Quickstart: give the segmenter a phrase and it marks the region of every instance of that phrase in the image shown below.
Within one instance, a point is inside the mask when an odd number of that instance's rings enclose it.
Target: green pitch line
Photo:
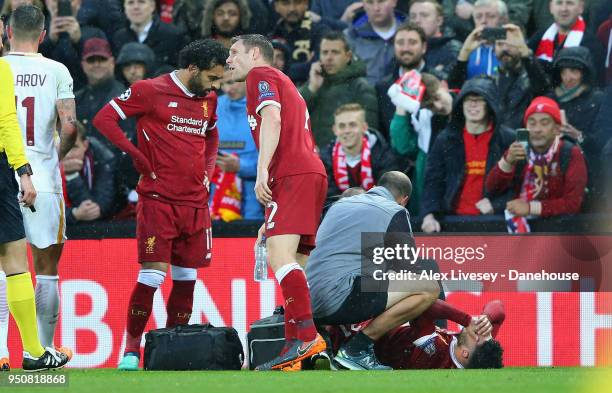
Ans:
[[[308,371],[288,373],[276,372],[125,372],[109,369],[70,370],[62,371],[69,375],[69,388],[8,389],[13,392],[51,392],[70,391],[88,393],[113,393],[117,392],[140,393],[186,393],[190,392],[207,393],[273,393],[280,392],[303,393],[328,392],[332,393],[357,392],[380,393],[386,392],[417,393],[435,393],[439,392],[462,393],[596,393],[609,392],[612,375],[612,369],[550,368],[509,368],[500,370],[441,370],[374,372],[352,372]]]

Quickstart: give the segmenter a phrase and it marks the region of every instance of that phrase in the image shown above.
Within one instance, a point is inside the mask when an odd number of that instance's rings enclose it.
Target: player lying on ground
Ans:
[[[394,329],[375,343],[375,353],[381,363],[399,369],[503,368],[502,356],[503,350],[499,342],[495,339],[505,318],[504,308],[501,301],[492,301],[486,304],[480,316],[473,317],[441,300],[437,300],[430,308],[408,326],[401,326]],[[335,352],[342,345],[368,325],[370,321],[357,324],[328,327]],[[433,323],[439,319],[448,319],[464,327],[459,333],[439,328]],[[339,366],[332,360],[334,367]]]

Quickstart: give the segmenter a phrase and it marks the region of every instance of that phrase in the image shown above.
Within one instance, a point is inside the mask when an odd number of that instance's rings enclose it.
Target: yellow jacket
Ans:
[[[14,170],[28,163],[25,153],[24,144],[20,127],[18,122],[15,105],[14,80],[9,64],[0,58],[0,153],[6,152],[9,164]]]

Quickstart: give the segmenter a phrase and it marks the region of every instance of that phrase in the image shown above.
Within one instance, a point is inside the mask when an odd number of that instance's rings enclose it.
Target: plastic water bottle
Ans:
[[[267,258],[266,239],[263,235],[260,242],[256,244],[255,249],[255,257],[254,276],[254,280],[259,283],[268,279]]]

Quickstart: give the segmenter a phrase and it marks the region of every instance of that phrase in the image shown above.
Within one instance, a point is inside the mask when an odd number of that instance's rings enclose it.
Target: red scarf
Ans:
[[[553,23],[545,32],[538,46],[535,54],[536,58],[549,62],[552,62],[554,57],[555,39],[559,31],[557,23]],[[586,25],[582,17],[578,17],[578,18],[568,34],[563,44],[563,48],[580,46],[580,44],[584,35]]]
[[[350,187],[347,167],[346,156],[340,142],[337,141],[334,146],[332,155],[334,179],[340,191],[345,191]],[[371,153],[368,139],[365,135],[362,139],[361,164],[361,170],[360,183],[361,187],[367,191],[375,185],[372,174]]]
[[[525,175],[520,194],[520,199],[529,202],[533,200],[539,200],[546,199],[548,192],[548,178],[552,171],[551,166],[553,158],[558,150],[560,141],[558,136],[545,154],[538,154],[531,150],[529,152],[529,156]],[[527,233],[531,231],[526,217],[515,216],[506,210],[505,214],[508,231],[511,233]]]
[[[534,200],[541,200],[546,199],[548,192],[548,178],[551,173],[551,166],[553,158],[557,151],[560,143],[559,137],[558,136],[545,154],[538,154],[530,149],[526,173],[521,191],[520,198],[528,202]]]
[[[211,219],[216,220],[220,219],[227,222],[241,219],[241,200],[242,182],[240,177],[234,172],[225,172],[215,165],[215,170],[213,175],[212,182],[215,188],[210,208],[211,212]]]

